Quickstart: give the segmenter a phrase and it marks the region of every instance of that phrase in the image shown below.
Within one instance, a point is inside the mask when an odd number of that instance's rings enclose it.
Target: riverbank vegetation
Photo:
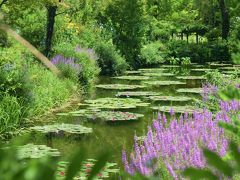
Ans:
[[[109,178],[136,179],[182,179],[186,177],[195,178],[217,179],[222,178],[239,179],[239,154],[236,150],[239,144],[240,97],[239,92],[240,76],[240,3],[236,0],[122,0],[58,0],[20,1],[2,0],[0,4],[0,138],[5,141],[13,141],[14,149],[7,151],[9,144],[5,143],[1,146],[0,167],[4,179],[42,179],[44,174],[45,179],[105,179]],[[52,114],[53,120],[41,121],[48,118],[45,114],[71,100],[81,99],[81,103]],[[15,141],[16,135],[30,135],[25,142]],[[82,149],[71,159],[70,149]]]

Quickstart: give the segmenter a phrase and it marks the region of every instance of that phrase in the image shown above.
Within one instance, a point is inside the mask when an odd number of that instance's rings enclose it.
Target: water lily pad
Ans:
[[[235,75],[233,74],[237,75],[240,74],[240,70],[235,70],[237,71],[223,71],[222,73],[229,75]]]
[[[236,67],[232,66],[234,67],[221,67],[222,70],[238,70],[239,68],[240,67]]]
[[[125,74],[139,74],[141,72],[139,71],[126,71]]]
[[[151,96],[148,98],[154,101],[174,101],[183,102],[192,100],[192,98],[183,96]]]
[[[140,114],[127,112],[113,111],[100,111],[90,115],[88,117],[92,119],[98,118],[103,120],[106,121],[123,121],[136,120],[144,116],[145,115]]]
[[[212,71],[212,69],[206,68],[197,68],[195,69],[191,69],[191,71],[203,72]]]
[[[144,72],[160,72],[165,71],[168,69],[160,68],[142,68],[144,69],[139,69],[138,71],[146,73]]]
[[[182,89],[178,89],[177,92],[180,93],[193,93],[200,94],[204,91],[203,90],[202,88],[180,88]]]
[[[190,80],[203,80],[207,78],[203,76],[202,76],[178,76],[177,79]]]
[[[97,161],[93,159],[87,159],[87,160],[83,162],[83,164],[80,169],[76,176],[72,179],[77,180],[87,180],[88,177],[93,167]],[[110,174],[115,174],[119,172],[119,170],[116,166],[118,165],[115,163],[111,163],[107,162],[106,164],[98,174],[92,179],[96,180],[100,180],[109,178]],[[66,173],[67,168],[69,164],[69,162],[61,161],[58,164],[56,176],[56,179],[60,180],[61,179],[65,179]],[[80,167],[80,164],[79,165]]]
[[[164,67],[169,68],[178,68],[182,66],[176,65],[163,65],[160,67],[162,67],[166,68]]]
[[[77,111],[69,112],[68,115],[73,116],[81,117],[85,117],[91,119],[100,119],[106,121],[122,121],[133,120],[137,120],[139,118],[145,116],[141,114],[127,112],[113,111],[102,111],[98,109],[94,110],[95,109],[87,109],[84,111]]]
[[[118,92],[116,96],[121,97],[137,97],[141,96],[139,97],[144,96],[142,97],[151,96],[156,96],[161,94],[162,93],[147,91],[128,91],[124,92]]]
[[[30,128],[30,130],[31,130],[43,133],[53,133],[57,134],[61,133],[78,134],[85,134],[92,133],[92,128],[88,128],[81,125],[67,124],[55,124],[51,125],[37,126],[35,126]]]
[[[226,63],[208,63],[212,66],[232,66],[232,64]]]
[[[119,76],[117,77],[113,77],[114,79],[129,80],[138,80],[138,81],[142,80],[146,80],[150,79],[150,77],[144,76]]]
[[[154,110],[155,110],[163,112],[170,112],[172,110],[176,113],[184,113],[186,112],[190,114],[196,112],[200,113],[201,112],[204,110],[197,108],[193,106],[160,106],[158,107],[156,106],[151,108]]]
[[[96,85],[97,88],[107,89],[114,90],[128,90],[139,89],[144,88],[147,86],[137,85],[133,85],[117,84],[104,84],[100,85]]]
[[[176,76],[174,74],[170,73],[144,73],[143,75],[145,76],[158,77],[171,76]]]
[[[129,109],[139,107],[144,107],[149,105],[149,103],[145,103],[139,99],[129,98],[98,98],[100,99],[90,100],[86,100],[85,102],[89,104],[90,107],[100,109]]]
[[[157,85],[161,86],[168,85],[185,85],[186,83],[185,82],[175,81],[147,81],[143,83],[146,83],[144,84],[153,85]]]
[[[60,156],[60,152],[56,149],[53,149],[45,145],[40,145],[29,144],[22,146],[18,147],[17,155],[19,159],[23,159],[36,158],[40,158],[44,156],[53,156],[55,157]]]

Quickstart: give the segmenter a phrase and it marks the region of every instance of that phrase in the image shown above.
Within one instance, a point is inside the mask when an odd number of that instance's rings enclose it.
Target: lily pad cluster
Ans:
[[[180,102],[191,101],[192,99],[193,98],[182,96],[151,96],[148,98],[154,101],[176,101]]]
[[[90,119],[100,119],[104,121],[122,121],[137,120],[137,119],[142,117],[145,115],[140,114],[127,112],[115,111],[103,111],[99,110],[95,111],[95,110],[86,109],[85,111],[75,111],[67,113],[64,113],[64,115],[69,115],[82,117],[86,117]]]
[[[60,152],[56,149],[53,149],[45,145],[35,145],[30,143],[26,145],[18,147],[17,155],[19,159],[31,159],[40,158],[46,156],[51,156],[55,157],[60,156]]]
[[[145,68],[137,70],[140,72],[145,72],[143,73],[148,72],[160,72],[165,71],[168,69],[160,68]]]
[[[103,84],[99,85],[96,85],[97,88],[99,88],[113,90],[128,90],[139,89],[144,88],[147,86],[138,85],[134,85],[118,84]]]
[[[64,124],[65,123],[61,124],[55,124],[51,125],[37,126],[31,127],[30,130],[39,132],[47,134],[48,133],[53,133],[57,134],[61,133],[74,134],[85,134],[92,133],[92,128],[88,128],[81,125],[68,124]]]
[[[185,82],[175,81],[147,81],[143,83],[146,83],[144,84],[153,85],[157,85],[161,86],[170,85],[185,85],[186,83]]]
[[[151,108],[154,110],[155,110],[163,112],[169,112],[174,111],[176,113],[184,113],[186,112],[190,114],[195,112],[198,113],[202,112],[204,110],[195,107],[193,106],[160,106],[158,107],[156,106]]]
[[[162,72],[158,73],[154,72],[156,73],[145,73],[143,74],[144,76],[157,77],[172,76],[176,76],[174,74],[170,73],[160,73]]]
[[[156,96],[161,94],[162,93],[147,91],[127,91],[123,92],[118,92],[116,96],[121,97],[141,97],[152,96]]]
[[[177,79],[190,80],[204,80],[207,78],[203,76],[178,76]]]
[[[98,98],[100,99],[90,100],[86,100],[85,102],[89,104],[87,105],[94,109],[129,109],[139,107],[145,107],[149,105],[149,103],[146,103],[139,99],[131,98]]]
[[[93,159],[89,159],[85,161],[81,167],[79,172],[77,174],[73,179],[76,180],[84,180],[88,179],[89,174],[91,173],[92,169],[96,162],[97,161]],[[115,163],[110,163],[108,162],[102,169],[93,179],[96,180],[106,179],[109,178],[110,174],[115,174],[119,172],[119,169],[115,167],[118,165]],[[58,163],[56,178],[59,179],[65,179],[66,173],[67,168],[69,164],[69,162],[62,161]]]
[[[204,91],[203,90],[202,88],[180,88],[182,89],[178,89],[177,92],[180,93],[189,93],[200,94]]]
[[[119,77],[114,77],[114,79],[129,80],[141,81],[142,80],[149,80],[150,78],[151,77],[143,76],[117,76]]]

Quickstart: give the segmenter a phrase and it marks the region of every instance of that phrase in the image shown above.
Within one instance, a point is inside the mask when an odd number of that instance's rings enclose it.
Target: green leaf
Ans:
[[[67,169],[66,178],[64,179],[68,180],[72,180],[81,169],[82,163],[84,161],[86,154],[84,149],[79,149],[81,150],[78,150],[76,154],[73,156]]]
[[[207,149],[204,149],[203,152],[208,163],[210,165],[214,167],[218,170],[225,175],[229,177],[231,177],[233,173],[233,169],[232,168],[227,162],[223,161],[219,155],[214,152],[211,151]]]
[[[191,168],[186,168],[188,169],[184,170],[183,175],[190,178],[191,179],[197,180],[200,179],[218,180],[219,178],[210,171],[208,170],[201,169]]]
[[[92,180],[97,174],[101,172],[102,168],[104,168],[104,167],[106,164],[109,157],[109,153],[107,152],[103,152],[105,153],[101,154],[99,158],[97,158],[97,161],[95,165],[94,165],[88,178],[88,180]]]
[[[231,142],[230,145],[230,149],[234,158],[235,162],[236,160],[238,171],[240,171],[240,155],[237,144],[236,144],[233,142]]]

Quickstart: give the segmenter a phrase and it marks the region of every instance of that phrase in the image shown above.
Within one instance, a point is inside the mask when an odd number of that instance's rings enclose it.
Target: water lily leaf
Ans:
[[[203,76],[178,76],[177,79],[190,80],[204,80],[207,78]]]
[[[175,76],[175,74],[169,73],[144,73],[143,75],[145,76],[158,77],[171,76]]]
[[[139,74],[141,72],[139,71],[126,71],[125,74]]]
[[[121,97],[131,97],[146,96],[144,97],[149,96],[154,96],[161,95],[161,93],[148,91],[128,91],[124,92],[118,92],[116,96]]]
[[[90,107],[102,109],[127,109],[139,107],[144,107],[149,105],[149,103],[146,103],[140,100],[141,99],[127,98],[98,98],[100,99],[90,100],[86,100],[85,102],[89,104]]]
[[[178,68],[182,66],[176,65],[163,65],[160,67],[162,67],[166,68],[164,67],[169,68]]]
[[[197,68],[195,69],[191,69],[191,71],[203,72],[212,71],[212,69],[206,68],[198,68],[200,69]]]
[[[142,81],[140,80],[149,80],[150,78],[151,77],[143,76],[120,76],[116,77],[112,77],[115,79],[128,80]]]
[[[180,93],[194,93],[199,94],[203,93],[203,89],[201,88],[180,88],[182,89],[178,89],[177,92]]]
[[[90,174],[92,170],[92,169],[97,161],[94,159],[86,159],[88,160],[84,161],[80,171],[77,174],[73,179],[76,180],[87,180],[87,179]],[[98,180],[110,178],[108,177],[112,174],[114,174],[119,173],[119,169],[116,167],[117,165],[118,164],[114,163],[107,162],[106,164],[95,177],[94,180]],[[58,163],[57,171],[56,175],[56,179],[60,180],[61,179],[65,179],[66,173],[67,168],[69,164],[69,162],[62,161]]]
[[[178,102],[191,101],[192,99],[193,98],[183,96],[150,96],[149,99],[153,101],[180,101]]]
[[[133,85],[117,84],[104,84],[100,85],[96,85],[97,88],[107,89],[114,90],[126,90],[139,89],[144,88],[147,86],[137,85]]]
[[[57,157],[55,156],[60,156],[60,152],[56,149],[53,149],[45,145],[35,145],[30,143],[26,145],[18,147],[17,156],[20,159],[25,159],[40,158],[44,156],[52,156]]]
[[[196,112],[199,113],[203,111],[202,109],[197,108],[193,106],[160,106],[158,107],[156,106],[151,108],[154,110],[157,110],[163,112],[171,112],[169,111],[174,110],[175,113],[183,113],[187,112],[188,113],[192,113]]]
[[[88,128],[81,125],[67,124],[55,124],[51,125],[37,126],[35,126],[30,128],[30,130],[39,132],[44,133],[53,133],[57,134],[61,133],[78,134],[85,134],[92,133],[92,128]]]
[[[144,84],[153,85],[157,85],[161,86],[170,85],[185,85],[186,83],[185,82],[175,81],[147,81],[143,83],[146,83]]]
[[[160,72],[165,71],[168,69],[160,68],[142,68],[144,69],[139,69],[138,71],[146,73],[149,72],[149,73],[154,72]]]

